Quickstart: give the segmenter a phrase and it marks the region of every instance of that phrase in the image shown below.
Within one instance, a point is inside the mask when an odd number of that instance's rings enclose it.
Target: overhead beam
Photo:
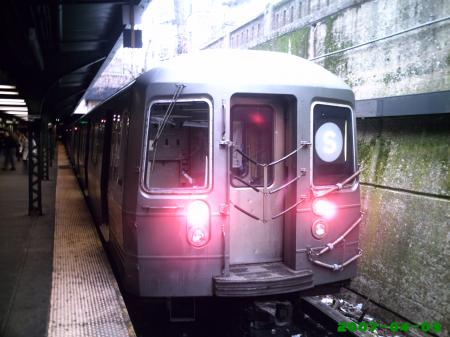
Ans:
[[[78,91],[65,97],[60,100],[58,100],[58,104],[57,102],[56,107],[61,107],[61,104],[66,102],[67,101],[77,97],[85,92],[86,92],[87,88],[85,88],[83,89]],[[65,106],[64,104],[63,107]]]
[[[129,4],[130,2],[131,1],[123,0],[116,0],[118,1],[111,0],[61,0],[60,3],[62,5],[68,5],[87,4],[93,5],[98,4]]]
[[[363,100],[357,100],[355,105],[356,117],[361,118],[387,117],[421,115],[428,115],[450,113],[450,91],[442,91],[438,92],[435,92],[398,96],[387,97]]]

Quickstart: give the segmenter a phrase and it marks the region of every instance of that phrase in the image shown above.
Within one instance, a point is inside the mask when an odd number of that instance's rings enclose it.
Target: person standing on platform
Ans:
[[[23,149],[22,154],[22,159],[24,166],[25,170],[27,168],[28,158],[29,148],[29,144],[28,137],[24,136],[22,140],[22,145]],[[34,139],[33,142],[34,144]]]
[[[1,156],[4,152],[5,144],[5,131],[2,129],[0,129],[0,158]]]
[[[16,140],[11,133],[7,131],[5,134],[4,143],[4,154],[5,158],[4,161],[3,170],[7,170],[8,162],[11,164],[11,170],[15,170],[15,165],[14,158],[16,151],[16,149],[18,145]]]
[[[24,135],[18,131],[17,130],[15,135],[18,143],[16,154],[16,157],[18,162],[21,161],[22,157],[23,147],[23,141]]]

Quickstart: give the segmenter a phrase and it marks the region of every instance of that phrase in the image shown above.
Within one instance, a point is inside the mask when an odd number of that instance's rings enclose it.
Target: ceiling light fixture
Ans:
[[[0,89],[16,89],[16,86],[10,85],[0,85]]]
[[[19,92],[15,91],[0,91],[0,95],[19,95]]]
[[[15,105],[24,106],[27,104],[22,100],[23,101],[17,100],[1,99],[0,100],[0,105],[4,105],[2,104],[9,105]]]
[[[26,107],[8,106],[1,106],[0,104],[0,111],[28,111],[28,108]]]
[[[27,116],[28,114],[28,112],[22,111],[5,111],[4,113],[12,115],[23,116]]]

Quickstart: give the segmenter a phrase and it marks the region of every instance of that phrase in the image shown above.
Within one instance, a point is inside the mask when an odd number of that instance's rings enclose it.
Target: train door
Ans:
[[[274,100],[259,98],[233,97],[232,101],[230,125],[230,133],[233,144],[230,159],[231,170],[230,187],[230,201],[232,205],[230,209],[230,264],[237,264],[270,262],[283,261],[283,216],[275,217],[284,207],[284,194],[270,196],[266,193],[273,187],[282,185],[284,181],[284,165],[266,165],[285,155],[285,127],[283,105]]]
[[[113,237],[109,239],[112,240],[123,247],[122,207],[123,201],[123,187],[124,165],[126,158],[126,150],[128,135],[128,118],[129,114],[127,108],[120,106],[116,111],[113,117],[111,128],[111,138],[110,157],[108,183],[108,224],[110,228],[110,232]]]

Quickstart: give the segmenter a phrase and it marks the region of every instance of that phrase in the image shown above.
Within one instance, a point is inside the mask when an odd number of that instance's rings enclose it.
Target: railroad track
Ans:
[[[367,335],[358,331],[353,332],[346,329],[346,331],[341,334],[338,330],[339,323],[351,323],[352,321],[347,317],[338,311],[331,307],[321,302],[320,299],[313,297],[303,297],[300,301],[300,306],[303,312],[311,317],[320,324],[325,326],[328,330],[332,332],[336,332],[336,336],[363,337]]]
[[[189,322],[185,321],[171,322],[163,317],[164,305],[160,306],[158,310],[140,304],[135,312],[131,309],[130,314],[138,337],[207,337],[323,337],[361,337],[367,335],[358,331],[352,332],[348,330],[344,333],[338,332],[337,328],[340,322],[351,323],[350,319],[326,304],[321,302],[320,298],[312,297],[305,297],[294,301],[290,304],[284,299],[261,302],[252,302],[244,300],[231,301],[213,300],[204,301],[199,300],[197,315],[197,320]],[[166,318],[170,316],[166,314]]]

